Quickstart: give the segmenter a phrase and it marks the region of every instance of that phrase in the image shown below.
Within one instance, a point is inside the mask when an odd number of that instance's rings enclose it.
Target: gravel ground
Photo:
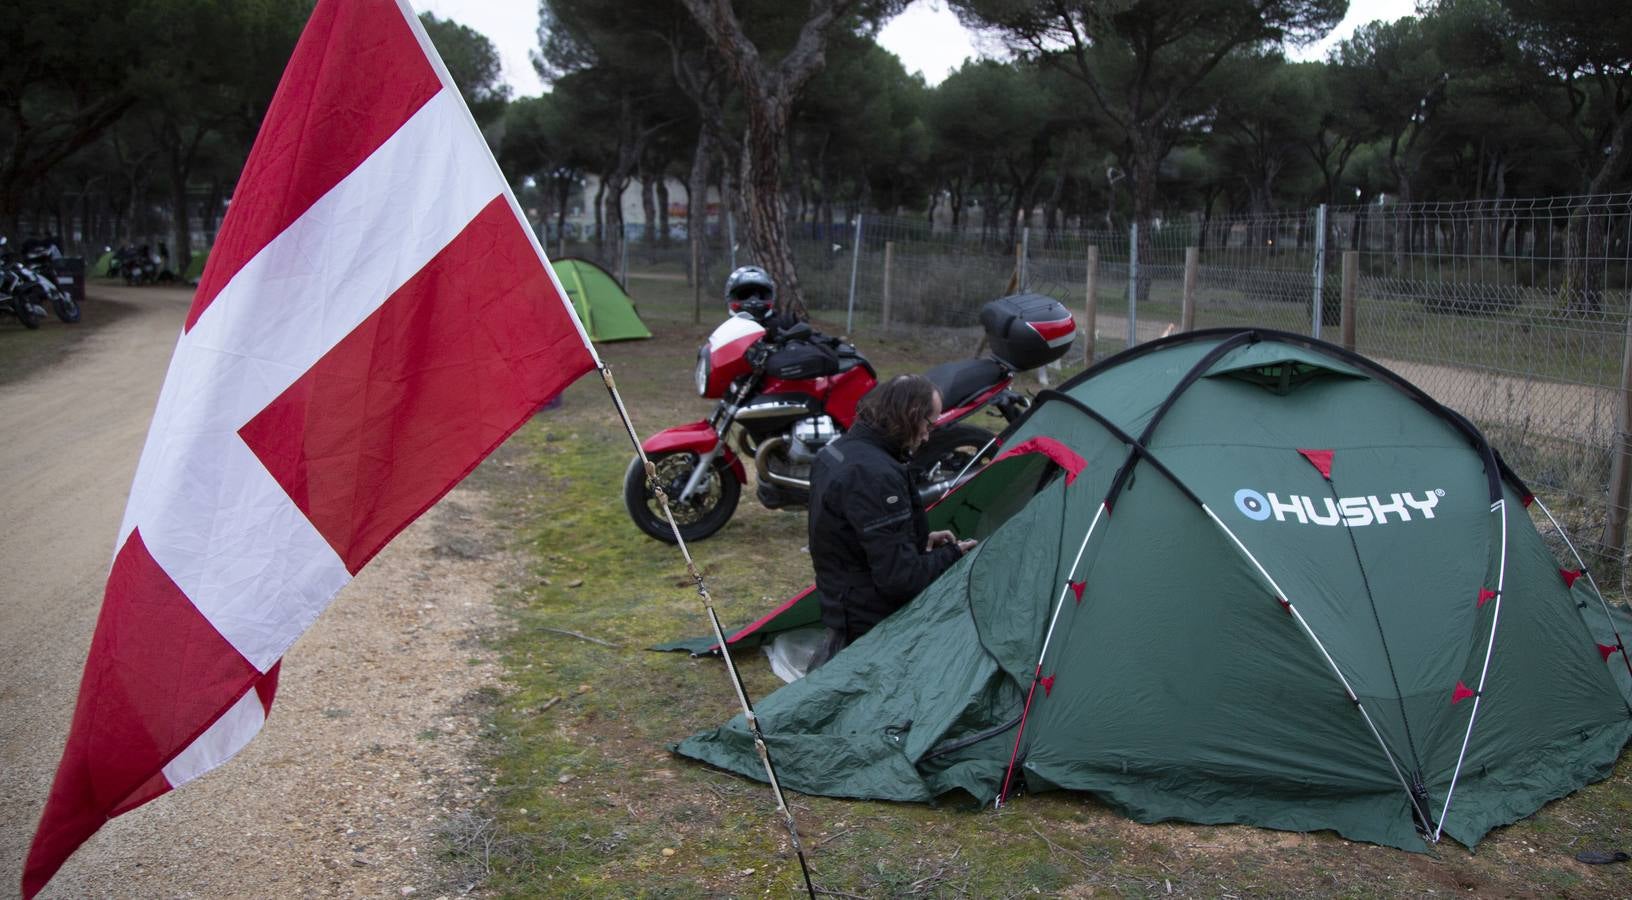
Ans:
[[[500,664],[481,638],[498,624],[493,599],[518,562],[503,550],[485,490],[467,482],[394,541],[339,597],[285,658],[276,705],[261,735],[236,758],[210,774],[111,822],[73,857],[41,896],[82,897],[458,896],[479,882],[480,870],[441,854],[446,836],[479,843],[484,832],[478,809],[490,777],[473,762],[482,710],[500,688]],[[0,393],[1,446],[15,463],[0,469],[0,520],[17,526],[0,549],[0,766],[0,897],[17,895],[22,862],[60,753],[136,456],[189,296],[181,290],[98,288],[104,302],[129,304],[135,311]],[[29,334],[0,334],[0,360],[12,345]]]

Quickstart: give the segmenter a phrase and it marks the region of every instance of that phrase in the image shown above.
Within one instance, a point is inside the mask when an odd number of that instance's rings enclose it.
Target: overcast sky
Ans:
[[[505,76],[517,97],[542,94],[543,86],[529,61],[529,51],[537,47],[537,0],[410,0],[416,8],[473,28],[493,41],[500,53]],[[962,28],[951,11],[940,0],[914,0],[907,10],[883,28],[879,37],[880,44],[898,56],[908,72],[921,71],[930,84],[937,84],[966,59],[979,54],[971,35]],[[1414,13],[1415,0],[1351,0],[1348,17],[1325,40],[1311,47],[1288,54],[1298,60],[1323,59],[1330,45],[1350,35],[1358,25],[1377,19],[1391,20]]]

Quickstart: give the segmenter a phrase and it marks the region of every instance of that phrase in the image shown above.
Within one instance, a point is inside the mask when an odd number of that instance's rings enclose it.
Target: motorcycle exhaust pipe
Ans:
[[[973,478],[974,472],[960,477],[954,477],[922,486],[917,489],[920,499],[926,507],[938,501],[955,489]]]
[[[795,478],[774,472],[769,465],[769,453],[778,446],[787,444],[787,439],[776,435],[760,445],[755,454],[756,471],[760,478],[778,486],[809,491],[812,485],[809,480]]]

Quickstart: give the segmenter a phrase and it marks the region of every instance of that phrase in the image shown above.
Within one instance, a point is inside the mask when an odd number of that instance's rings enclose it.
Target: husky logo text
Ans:
[[[1275,493],[1263,493],[1250,489],[1240,489],[1234,495],[1236,507],[1251,520],[1266,521],[1272,517],[1279,522],[1293,521],[1302,524],[1357,527],[1395,522],[1408,522],[1417,517],[1428,520],[1435,519],[1434,510],[1444,493],[1443,489],[1426,490],[1420,498],[1410,492],[1389,494],[1385,499],[1376,495],[1335,498],[1329,497],[1317,499],[1300,495],[1293,495],[1283,498]]]

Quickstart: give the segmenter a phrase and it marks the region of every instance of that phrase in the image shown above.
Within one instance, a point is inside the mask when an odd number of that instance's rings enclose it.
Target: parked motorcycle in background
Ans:
[[[706,539],[724,526],[735,512],[747,474],[744,457],[755,465],[757,499],[768,508],[801,508],[808,504],[811,467],[819,450],[853,426],[858,401],[878,382],[874,368],[852,344],[815,332],[808,324],[780,321],[773,310],[774,286],[761,268],[742,267],[727,282],[728,317],[699,350],[694,374],[698,395],[718,401],[709,419],[667,429],[641,442],[685,541]],[[993,354],[944,364],[925,372],[943,397],[943,414],[908,466],[910,478],[926,504],[936,501],[998,453],[991,431],[965,421],[982,408],[1013,422],[1029,408],[1029,399],[1010,388],[1016,374],[1063,357],[1075,336],[1075,321],[1063,305],[1042,295],[1017,295],[988,302],[981,316]],[[625,475],[624,504],[636,525],[651,537],[673,543],[674,536],[637,455]]]
[[[27,285],[26,292],[31,302],[43,305],[48,304],[59,319],[65,323],[77,323],[81,317],[80,307],[70,294],[58,284],[56,261],[62,257],[61,249],[54,239],[25,242],[21,261],[8,260],[8,264],[16,266],[20,277]]]
[[[51,245],[41,241],[31,241],[25,244],[25,256],[11,252],[6,238],[0,235],[0,311],[14,315],[26,328],[37,329],[49,306],[63,322],[70,323],[80,321],[79,305],[56,284]],[[59,249],[54,256],[61,256]]]

